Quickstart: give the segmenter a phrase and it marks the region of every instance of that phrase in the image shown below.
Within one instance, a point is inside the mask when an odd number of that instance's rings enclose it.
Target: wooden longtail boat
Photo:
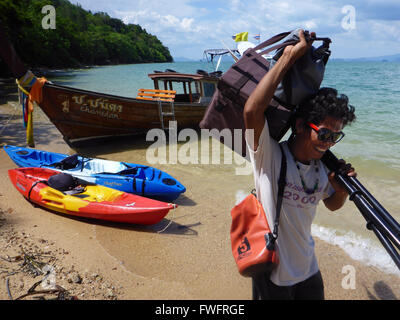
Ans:
[[[143,133],[152,128],[161,128],[168,127],[168,121],[175,120],[178,128],[197,128],[202,118],[214,92],[218,81],[218,77],[202,72],[195,74],[187,74],[169,71],[163,72],[157,72],[148,75],[154,82],[154,89],[147,89],[140,91],[137,98],[129,98],[84,90],[55,84],[47,81],[40,87],[41,101],[36,102],[63,136],[65,141],[70,144],[83,139]],[[18,57],[12,45],[8,40],[0,24],[0,54],[15,76],[21,82],[33,84],[36,79],[32,73],[29,82],[25,81],[30,72],[25,67]],[[183,93],[176,94],[176,90],[183,87]],[[24,87],[29,91],[31,87]]]
[[[197,128],[204,115],[206,109],[218,82],[218,78],[199,74],[187,74],[168,72],[149,74],[150,78],[154,80],[155,89],[143,91],[148,93],[148,99],[142,96],[135,98],[128,98],[83,90],[54,84],[46,82],[42,89],[43,98],[39,105],[44,112],[61,133],[68,143],[72,143],[77,140],[98,137],[143,133],[152,128],[161,128],[168,127],[168,120],[176,120],[178,128]],[[174,94],[174,87],[178,84],[182,84],[186,93],[180,94]],[[164,83],[166,90],[160,89],[160,82]]]

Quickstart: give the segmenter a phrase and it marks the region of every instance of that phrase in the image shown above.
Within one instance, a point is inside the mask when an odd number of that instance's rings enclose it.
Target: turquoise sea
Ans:
[[[332,149],[336,156],[352,163],[358,173],[358,179],[387,210],[400,223],[400,62],[345,62],[332,60],[328,63],[324,80],[322,85],[336,88],[339,92],[347,95],[351,104],[355,106],[357,119],[355,123],[345,128],[346,137]],[[146,75],[156,70],[173,69],[180,72],[194,73],[198,68],[209,72],[214,71],[212,65],[205,62],[182,62],[159,64],[144,64],[109,66],[78,70],[56,71],[47,76],[49,80],[59,84],[134,98],[139,88],[153,88],[153,83]],[[314,236],[340,246],[355,259],[360,260],[367,264],[375,266],[389,273],[400,273],[372,232],[366,229],[365,221],[352,202],[348,201],[343,209],[333,213],[328,211],[321,205],[313,226]],[[232,63],[222,62],[219,70],[226,71]]]

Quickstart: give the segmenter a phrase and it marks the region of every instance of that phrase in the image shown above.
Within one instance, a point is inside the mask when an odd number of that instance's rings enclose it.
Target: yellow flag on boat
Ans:
[[[235,42],[246,41],[248,40],[248,32],[241,32],[243,33],[239,33],[235,35]]]

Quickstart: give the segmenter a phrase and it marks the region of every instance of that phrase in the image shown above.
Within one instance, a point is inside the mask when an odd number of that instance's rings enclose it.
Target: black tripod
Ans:
[[[336,172],[336,177],[346,188],[350,196],[350,200],[353,201],[367,222],[366,228],[373,231],[400,270],[400,254],[398,250],[400,250],[400,225],[386,210],[368,191],[356,178],[338,173],[340,163],[339,163],[337,158],[329,149],[323,156],[322,160],[329,170]]]

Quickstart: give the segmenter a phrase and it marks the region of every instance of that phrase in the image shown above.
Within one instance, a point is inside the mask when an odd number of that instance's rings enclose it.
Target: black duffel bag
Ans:
[[[211,131],[213,135],[226,145],[246,158],[246,146],[244,136],[245,126],[243,116],[243,109],[247,99],[267,72],[271,69],[282,53],[286,46],[295,44],[299,41],[298,30],[279,34],[252,48],[246,50],[241,58],[226,71],[221,78],[212,99],[200,124],[201,129],[215,129],[219,132],[225,129],[231,130],[231,141],[224,135]],[[297,60],[286,74],[276,90],[273,98],[265,113],[269,126],[271,137],[278,141],[284,136],[290,126],[290,118],[298,104],[303,100],[316,94],[322,82],[326,64],[330,56],[329,45],[331,41],[329,38],[314,38],[315,42],[320,40],[324,43],[318,48],[311,46],[304,56]],[[241,139],[234,139],[234,129],[242,129]],[[306,41],[311,39],[309,33],[305,31]],[[268,58],[265,57],[275,50],[274,55]]]

